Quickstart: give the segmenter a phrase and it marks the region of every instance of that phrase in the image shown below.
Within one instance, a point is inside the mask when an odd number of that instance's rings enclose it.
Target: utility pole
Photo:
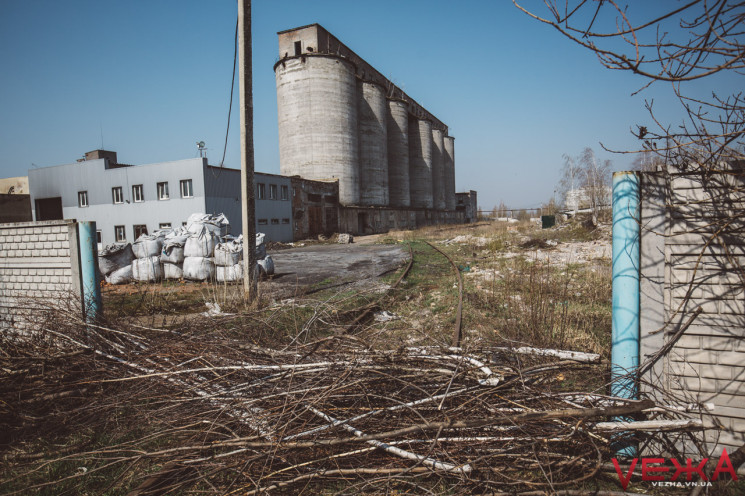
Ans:
[[[241,176],[241,200],[244,265],[244,291],[250,302],[254,301],[257,293],[257,279],[255,241],[256,237],[255,222],[254,161],[253,124],[252,75],[251,16],[251,0],[238,0],[239,72],[240,116]]]

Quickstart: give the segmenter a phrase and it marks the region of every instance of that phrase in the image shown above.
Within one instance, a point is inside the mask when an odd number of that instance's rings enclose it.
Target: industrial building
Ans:
[[[31,206],[35,220],[75,219],[79,221],[96,221],[99,245],[133,241],[143,233],[151,233],[155,230],[183,225],[191,213],[224,213],[230,222],[230,233],[237,235],[241,233],[240,183],[240,170],[210,166],[206,157],[134,166],[118,163],[116,151],[95,150],[85,154],[85,159],[75,163],[29,170],[29,181]],[[256,172],[255,177],[255,201],[256,231],[266,233],[268,241],[288,242],[294,239],[290,178]]]
[[[447,126],[321,26],[314,24],[278,32],[280,57],[274,68],[276,77],[281,175],[324,181],[339,181],[339,230],[355,233],[379,232],[394,228],[411,228],[432,223],[463,222],[463,214],[456,209],[455,186],[454,138],[449,135]]]

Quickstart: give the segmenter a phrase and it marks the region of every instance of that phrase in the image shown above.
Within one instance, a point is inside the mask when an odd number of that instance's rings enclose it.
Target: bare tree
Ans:
[[[610,204],[610,194],[611,160],[600,161],[592,148],[586,147],[578,157],[573,157],[567,154],[564,155],[564,163],[559,188],[562,194],[564,206],[576,212],[579,208],[590,208],[596,219],[601,209]]]
[[[609,160],[600,161],[597,157],[592,148],[588,147],[583,150],[580,160],[584,182],[583,183],[583,188],[586,193],[595,222],[600,213],[602,207],[606,207],[610,205],[611,195],[611,170],[612,162]]]
[[[638,153],[632,162],[632,170],[647,172],[653,172],[658,170],[658,167],[663,169],[665,161],[660,156],[650,151],[646,150]]]
[[[675,127],[656,118],[651,100],[645,104],[655,124],[654,130],[640,125],[631,132],[641,140],[640,150],[625,152],[632,153],[645,150],[658,154],[665,162],[683,170],[693,167],[705,169],[717,168],[719,163],[745,159],[745,97],[742,92],[726,95],[713,90],[711,98],[703,99],[685,96],[682,83],[707,77],[716,84],[717,76],[726,71],[729,77],[742,74],[745,67],[745,3],[728,0],[693,0],[682,4],[676,3],[667,8],[651,8],[646,3],[624,4],[611,0],[545,0],[547,13],[543,15],[529,11],[512,0],[518,8],[535,19],[552,26],[565,36],[596,54],[601,64],[610,69],[629,71],[647,78],[648,85],[659,81],[671,83],[674,93],[684,109],[684,121]]]
[[[582,169],[576,159],[568,154],[563,154],[564,164],[561,171],[561,177],[558,188],[560,195],[560,203],[566,208],[577,210],[579,207],[579,202],[573,200],[583,181]]]

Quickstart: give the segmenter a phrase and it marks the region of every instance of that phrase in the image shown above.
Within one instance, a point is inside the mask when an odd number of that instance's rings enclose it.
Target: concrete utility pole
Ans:
[[[252,77],[251,18],[251,0],[238,0],[239,72],[240,111],[241,175],[241,198],[244,264],[244,291],[251,302],[256,298],[258,273],[256,266],[255,240],[256,236],[255,221],[254,162],[253,126]]]

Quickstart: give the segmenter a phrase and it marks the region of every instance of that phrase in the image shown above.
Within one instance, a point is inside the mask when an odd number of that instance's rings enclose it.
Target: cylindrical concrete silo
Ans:
[[[410,202],[412,207],[427,208],[433,208],[432,173],[432,126],[430,121],[413,118],[409,120],[409,168],[410,190]]]
[[[455,210],[456,206],[455,187],[454,151],[454,137],[448,136],[444,136],[444,168],[445,201],[447,210]]]
[[[445,209],[444,178],[444,152],[443,131],[440,129],[432,129],[432,174],[433,196],[433,205],[435,209]]]
[[[324,180],[339,179],[339,201],[343,204],[354,205],[359,203],[358,134],[357,130],[358,120],[357,84],[354,64],[339,57],[323,55],[305,55],[281,60],[275,66],[277,93],[280,158],[280,173],[287,176],[298,175],[308,179]]]
[[[358,128],[359,150],[360,205],[388,206],[389,202],[388,156],[387,147],[387,106],[384,88],[374,82],[360,81],[358,85],[358,113],[359,121]]]
[[[387,127],[388,170],[389,202],[391,206],[402,207],[407,207],[411,205],[410,201],[409,156],[409,148],[408,125],[409,120],[407,104],[399,100],[388,100]]]

